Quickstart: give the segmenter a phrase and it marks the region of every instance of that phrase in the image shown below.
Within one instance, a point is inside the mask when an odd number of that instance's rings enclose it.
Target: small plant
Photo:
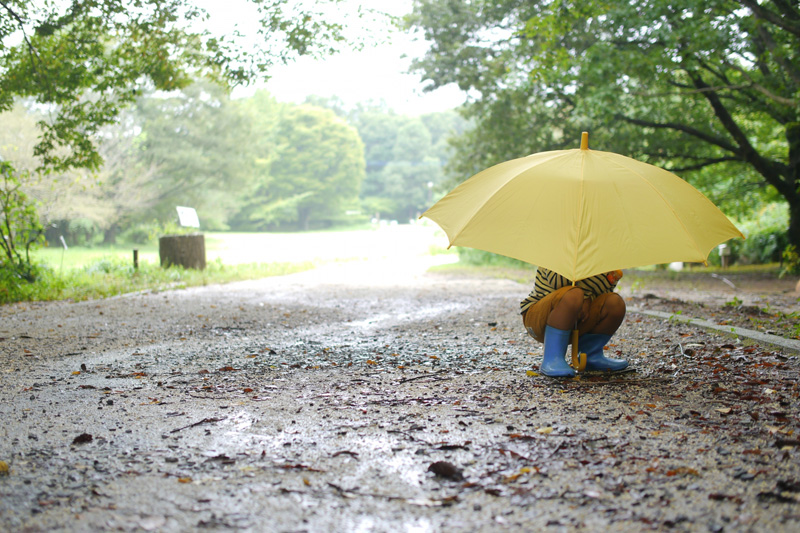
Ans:
[[[645,284],[643,280],[639,279],[637,279],[631,286],[631,290],[632,292],[644,289],[645,288]]]
[[[683,313],[682,310],[677,310],[669,317],[668,322],[671,324],[676,324],[680,322],[681,322],[680,317]]]
[[[734,297],[733,299],[725,303],[724,305],[728,307],[741,307],[743,303],[743,301],[737,297]]]

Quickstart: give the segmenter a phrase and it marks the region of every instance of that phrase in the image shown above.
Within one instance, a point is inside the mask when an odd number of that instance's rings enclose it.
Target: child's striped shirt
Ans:
[[[534,288],[528,296],[520,304],[520,313],[524,313],[530,306],[557,289],[572,285],[572,281],[553,271],[538,266],[536,274]],[[587,278],[578,281],[575,285],[584,290],[584,298],[592,299],[604,293],[613,292],[619,280],[622,276],[622,272],[618,270],[604,274],[600,274]]]

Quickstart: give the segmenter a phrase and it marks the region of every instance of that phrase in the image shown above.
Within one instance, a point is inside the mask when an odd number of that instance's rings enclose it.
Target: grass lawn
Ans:
[[[200,271],[172,267],[161,269],[157,244],[134,246],[47,248],[35,251],[33,259],[45,267],[35,283],[22,282],[12,276],[0,276],[0,304],[21,301],[70,299],[81,300],[104,297],[147,289],[158,290],[262,278],[307,270],[325,263],[373,258],[387,258],[398,261],[420,256],[443,252],[447,240],[437,228],[424,225],[402,225],[353,230],[294,233],[205,233],[207,269]],[[133,269],[133,247],[139,250],[139,269]]]
[[[65,271],[84,267],[102,260],[126,261],[133,265],[133,246],[122,246],[94,247],[90,248],[75,246],[67,249],[59,248],[46,248],[35,251],[32,255],[37,262],[44,263],[57,272],[63,268]],[[147,245],[139,247],[139,258],[140,264],[150,263],[155,265],[159,262],[157,246]]]

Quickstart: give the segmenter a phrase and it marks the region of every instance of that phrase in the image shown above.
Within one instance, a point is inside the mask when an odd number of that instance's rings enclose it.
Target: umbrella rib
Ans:
[[[572,271],[570,274],[573,283],[576,282],[579,249],[581,244],[579,240],[582,234],[583,214],[583,209],[582,209],[585,193],[585,170],[586,156],[589,151],[588,149],[586,150],[580,150],[581,159],[578,203],[579,207],[578,214],[578,221],[576,227],[574,253],[572,265]]]

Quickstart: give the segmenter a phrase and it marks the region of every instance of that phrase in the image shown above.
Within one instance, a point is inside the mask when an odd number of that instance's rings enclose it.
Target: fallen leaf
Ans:
[[[667,471],[666,476],[688,475],[699,476],[699,472],[695,469],[688,467],[679,467],[672,470]]]
[[[90,434],[86,433],[82,433],[73,439],[72,444],[81,444],[85,443],[92,442],[93,438],[94,437]]]
[[[551,434],[553,431],[553,427],[541,427],[536,430],[536,433],[543,434]]]
[[[281,468],[288,469],[292,469],[303,470],[313,472],[324,472],[324,470],[317,469],[303,464],[286,464],[284,465],[280,465]]]
[[[463,478],[462,470],[451,463],[444,461],[438,461],[429,465],[427,470],[434,473],[437,476],[455,480],[462,480]]]
[[[733,495],[729,495],[717,493],[711,493],[708,497],[712,500],[721,501],[725,500],[732,501],[736,503],[740,503],[743,501],[740,497]]]
[[[190,477],[181,477],[183,478],[178,478],[178,482],[180,483],[187,484],[192,482],[192,478]]]

